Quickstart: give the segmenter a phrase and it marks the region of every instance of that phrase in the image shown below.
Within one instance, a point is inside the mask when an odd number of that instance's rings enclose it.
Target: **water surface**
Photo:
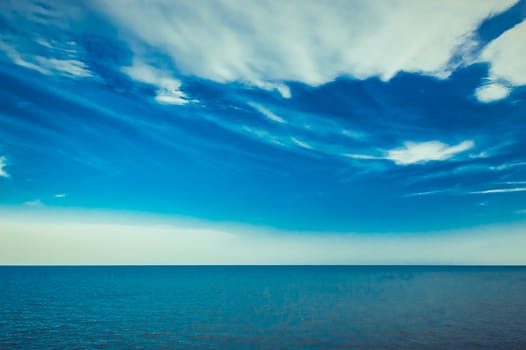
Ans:
[[[0,349],[38,349],[53,348],[82,349],[100,348],[115,349],[225,348],[232,349],[316,349],[320,348],[369,349],[526,349],[526,267],[363,267],[333,266],[237,266],[227,267],[199,266],[101,267],[0,267]]]

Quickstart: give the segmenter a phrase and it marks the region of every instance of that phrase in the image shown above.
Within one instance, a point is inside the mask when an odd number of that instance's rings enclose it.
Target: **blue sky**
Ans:
[[[387,247],[395,237],[432,237],[446,245],[456,233],[473,237],[480,231],[480,242],[495,242],[487,237],[488,226],[496,231],[526,232],[526,116],[526,1],[517,1],[286,1],[209,1],[187,2],[155,1],[21,1],[2,1],[0,8],[0,223],[6,242],[13,244],[13,232],[34,232],[21,224],[38,223],[48,214],[58,223],[79,225],[108,216],[151,217],[140,222],[166,222],[196,220],[207,230],[233,230],[239,235],[265,232],[266,241],[303,237],[317,246],[346,234],[354,238],[373,237],[364,245]],[[386,261],[372,254],[370,260],[353,259],[352,251],[333,261],[329,248],[322,255],[293,262],[456,262],[450,253],[429,261],[421,257],[403,261],[404,249]],[[526,234],[509,242],[526,248]],[[464,262],[484,262],[481,251]],[[197,251],[190,262],[209,261]],[[52,229],[48,227],[39,237],[46,240]],[[163,240],[154,234],[140,239]],[[275,262],[262,256],[258,262]]]

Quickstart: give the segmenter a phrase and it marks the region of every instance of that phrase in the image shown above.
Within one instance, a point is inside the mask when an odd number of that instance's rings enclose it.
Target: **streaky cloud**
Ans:
[[[516,187],[512,188],[498,188],[485,190],[477,191],[473,191],[469,193],[473,194],[484,194],[503,193],[522,192],[526,191],[526,187]]]
[[[417,197],[434,195],[439,194],[447,193],[452,191],[452,189],[451,189],[447,188],[449,189],[445,189],[426,191],[410,193],[403,195],[403,197]]]
[[[295,137],[291,137],[291,141],[295,144],[303,148],[308,149],[313,149],[313,147],[304,141],[300,140]]]
[[[268,119],[274,122],[280,123],[282,124],[287,123],[285,119],[277,115],[268,109],[256,103],[250,102],[251,103],[247,103]]]
[[[7,158],[4,156],[0,156],[0,177],[4,177],[6,178],[10,176],[5,169],[5,168],[7,165]]]
[[[60,59],[54,58],[36,57],[36,61],[40,64],[41,67],[45,67],[49,72],[58,72],[64,75],[68,75],[74,77],[78,77],[82,78],[91,77],[92,73],[88,70],[86,66],[82,61],[71,59]]]
[[[3,41],[0,36],[0,50],[6,53],[13,63],[22,67],[30,69],[46,75],[59,75],[74,78],[88,78],[93,77],[93,73],[89,69],[84,62],[77,58],[77,54],[74,47],[63,50],[57,50],[52,47],[48,47],[50,54],[59,55],[56,57],[46,57],[35,54],[27,54],[23,56],[17,49],[17,48]]]
[[[490,170],[496,171],[500,171],[507,170],[513,168],[519,167],[526,166],[526,162],[509,162],[507,163],[506,163],[490,167]]]
[[[376,156],[364,154],[345,153],[340,154],[344,157],[355,159],[370,160],[384,160],[385,158],[380,156]]]

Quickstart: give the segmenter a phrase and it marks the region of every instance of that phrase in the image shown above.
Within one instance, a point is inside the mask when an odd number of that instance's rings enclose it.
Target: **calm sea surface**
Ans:
[[[526,349],[526,267],[354,267],[328,266],[277,267],[0,267],[0,349],[90,349],[94,348],[117,349],[182,349],[186,348],[243,349],[310,349],[329,348],[352,349]]]

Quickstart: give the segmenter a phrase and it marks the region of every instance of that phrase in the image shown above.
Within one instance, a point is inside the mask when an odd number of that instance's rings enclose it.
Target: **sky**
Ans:
[[[274,0],[127,1],[1,0],[0,6],[0,264],[526,264],[526,178],[526,0],[451,1]]]

